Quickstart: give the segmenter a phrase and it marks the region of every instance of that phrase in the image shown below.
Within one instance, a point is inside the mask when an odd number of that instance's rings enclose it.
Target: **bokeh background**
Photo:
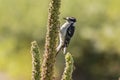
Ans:
[[[73,80],[117,80],[120,76],[120,0],[62,0],[60,11],[61,12],[60,16],[61,26],[64,22],[63,17],[70,16],[76,17],[77,19],[76,27],[76,31],[73,38],[72,39],[70,44],[68,50],[73,55],[75,64],[75,69],[73,75]],[[31,56],[30,51],[31,41],[36,40],[38,43],[40,48],[41,58],[44,51],[44,46],[46,30],[48,9],[49,0],[0,0],[0,80],[31,80]],[[63,71],[64,65],[64,55],[60,53],[57,57],[57,60],[55,70],[55,74],[57,77],[58,75],[57,80],[60,78]]]

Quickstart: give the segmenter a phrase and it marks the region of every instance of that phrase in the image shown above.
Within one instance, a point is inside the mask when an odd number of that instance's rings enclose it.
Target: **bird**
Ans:
[[[59,44],[56,49],[57,53],[56,52],[56,57],[58,53],[62,50],[63,52],[63,54],[65,54],[68,46],[70,42],[71,38],[72,38],[75,31],[75,28],[76,18],[72,17],[65,17],[67,18],[63,18],[66,22],[60,27],[59,34]]]

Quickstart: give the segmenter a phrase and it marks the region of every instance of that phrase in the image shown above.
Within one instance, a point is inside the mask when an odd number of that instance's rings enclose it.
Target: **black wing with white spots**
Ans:
[[[64,46],[64,47],[68,47],[68,45],[74,33],[75,29],[75,28],[72,24],[67,30],[65,39]]]

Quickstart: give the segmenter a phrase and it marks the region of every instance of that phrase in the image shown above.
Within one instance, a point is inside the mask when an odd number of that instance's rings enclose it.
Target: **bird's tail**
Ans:
[[[63,50],[63,54],[66,54],[67,47],[64,47]]]
[[[56,57],[58,53],[62,50],[64,55],[65,53],[66,55],[67,47],[68,46],[64,46],[60,44],[57,48],[56,51],[57,51],[55,57]]]

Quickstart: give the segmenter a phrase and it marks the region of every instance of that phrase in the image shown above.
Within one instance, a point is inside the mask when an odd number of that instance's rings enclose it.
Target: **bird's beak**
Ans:
[[[66,20],[68,19],[64,18],[62,19]]]

